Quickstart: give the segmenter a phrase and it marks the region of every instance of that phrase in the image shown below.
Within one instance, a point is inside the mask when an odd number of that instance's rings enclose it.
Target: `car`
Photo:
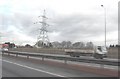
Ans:
[[[3,48],[2,51],[8,51],[8,49],[7,48]]]

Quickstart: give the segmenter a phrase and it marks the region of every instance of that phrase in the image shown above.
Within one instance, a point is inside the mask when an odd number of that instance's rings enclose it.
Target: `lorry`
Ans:
[[[97,59],[102,59],[107,57],[107,50],[105,46],[96,46],[92,49],[65,49],[65,54],[67,55],[71,55],[69,56],[74,57],[87,56],[92,56]]]

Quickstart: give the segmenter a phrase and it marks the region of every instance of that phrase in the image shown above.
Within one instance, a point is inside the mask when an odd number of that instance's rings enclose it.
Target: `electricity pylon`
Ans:
[[[49,26],[46,22],[46,20],[49,18],[46,17],[46,13],[44,9],[44,12],[42,16],[38,16],[41,17],[42,17],[42,21],[37,22],[34,24],[39,23],[43,26],[39,29],[39,31],[40,29],[39,34],[37,38],[37,41],[36,46],[39,47],[44,47],[49,46],[49,42],[50,44],[49,39],[47,33],[48,32],[47,27]]]

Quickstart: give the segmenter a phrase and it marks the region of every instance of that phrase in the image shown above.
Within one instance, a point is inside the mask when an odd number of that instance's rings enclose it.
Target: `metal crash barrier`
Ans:
[[[92,63],[97,64],[106,65],[119,66],[120,64],[120,62],[118,61],[109,60],[101,59],[96,59],[92,58],[94,59],[90,58],[92,59],[88,58],[80,58],[68,57],[56,55],[57,56],[53,55],[49,55],[45,54],[47,55],[43,54],[45,55],[38,53],[29,53],[25,52],[11,51],[2,51],[3,56],[5,52],[6,53],[9,54],[7,55],[14,54],[16,55],[16,57],[20,55],[23,55],[27,57],[28,59],[31,55],[31,57],[41,57],[43,61],[45,58],[59,60],[63,60],[66,64],[68,60],[69,61],[80,62],[88,63]]]

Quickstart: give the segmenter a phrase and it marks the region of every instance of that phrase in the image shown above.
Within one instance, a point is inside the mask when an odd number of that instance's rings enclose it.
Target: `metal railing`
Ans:
[[[120,66],[120,62],[119,61],[115,61],[102,59],[98,59],[90,58],[92,59],[88,58],[80,58],[82,57],[78,58],[70,57],[61,56],[57,55],[58,56],[53,55],[49,55],[45,54],[47,55],[43,54],[45,55],[38,53],[28,53],[24,52],[12,51],[2,51],[3,56],[5,52],[6,53],[9,55],[11,54],[15,54],[17,58],[18,55],[23,55],[27,57],[28,59],[31,55],[31,57],[41,57],[43,61],[45,57],[46,58],[50,59],[63,60],[66,64],[67,62],[68,61],[81,62],[87,63],[91,63],[105,65],[119,66]]]

